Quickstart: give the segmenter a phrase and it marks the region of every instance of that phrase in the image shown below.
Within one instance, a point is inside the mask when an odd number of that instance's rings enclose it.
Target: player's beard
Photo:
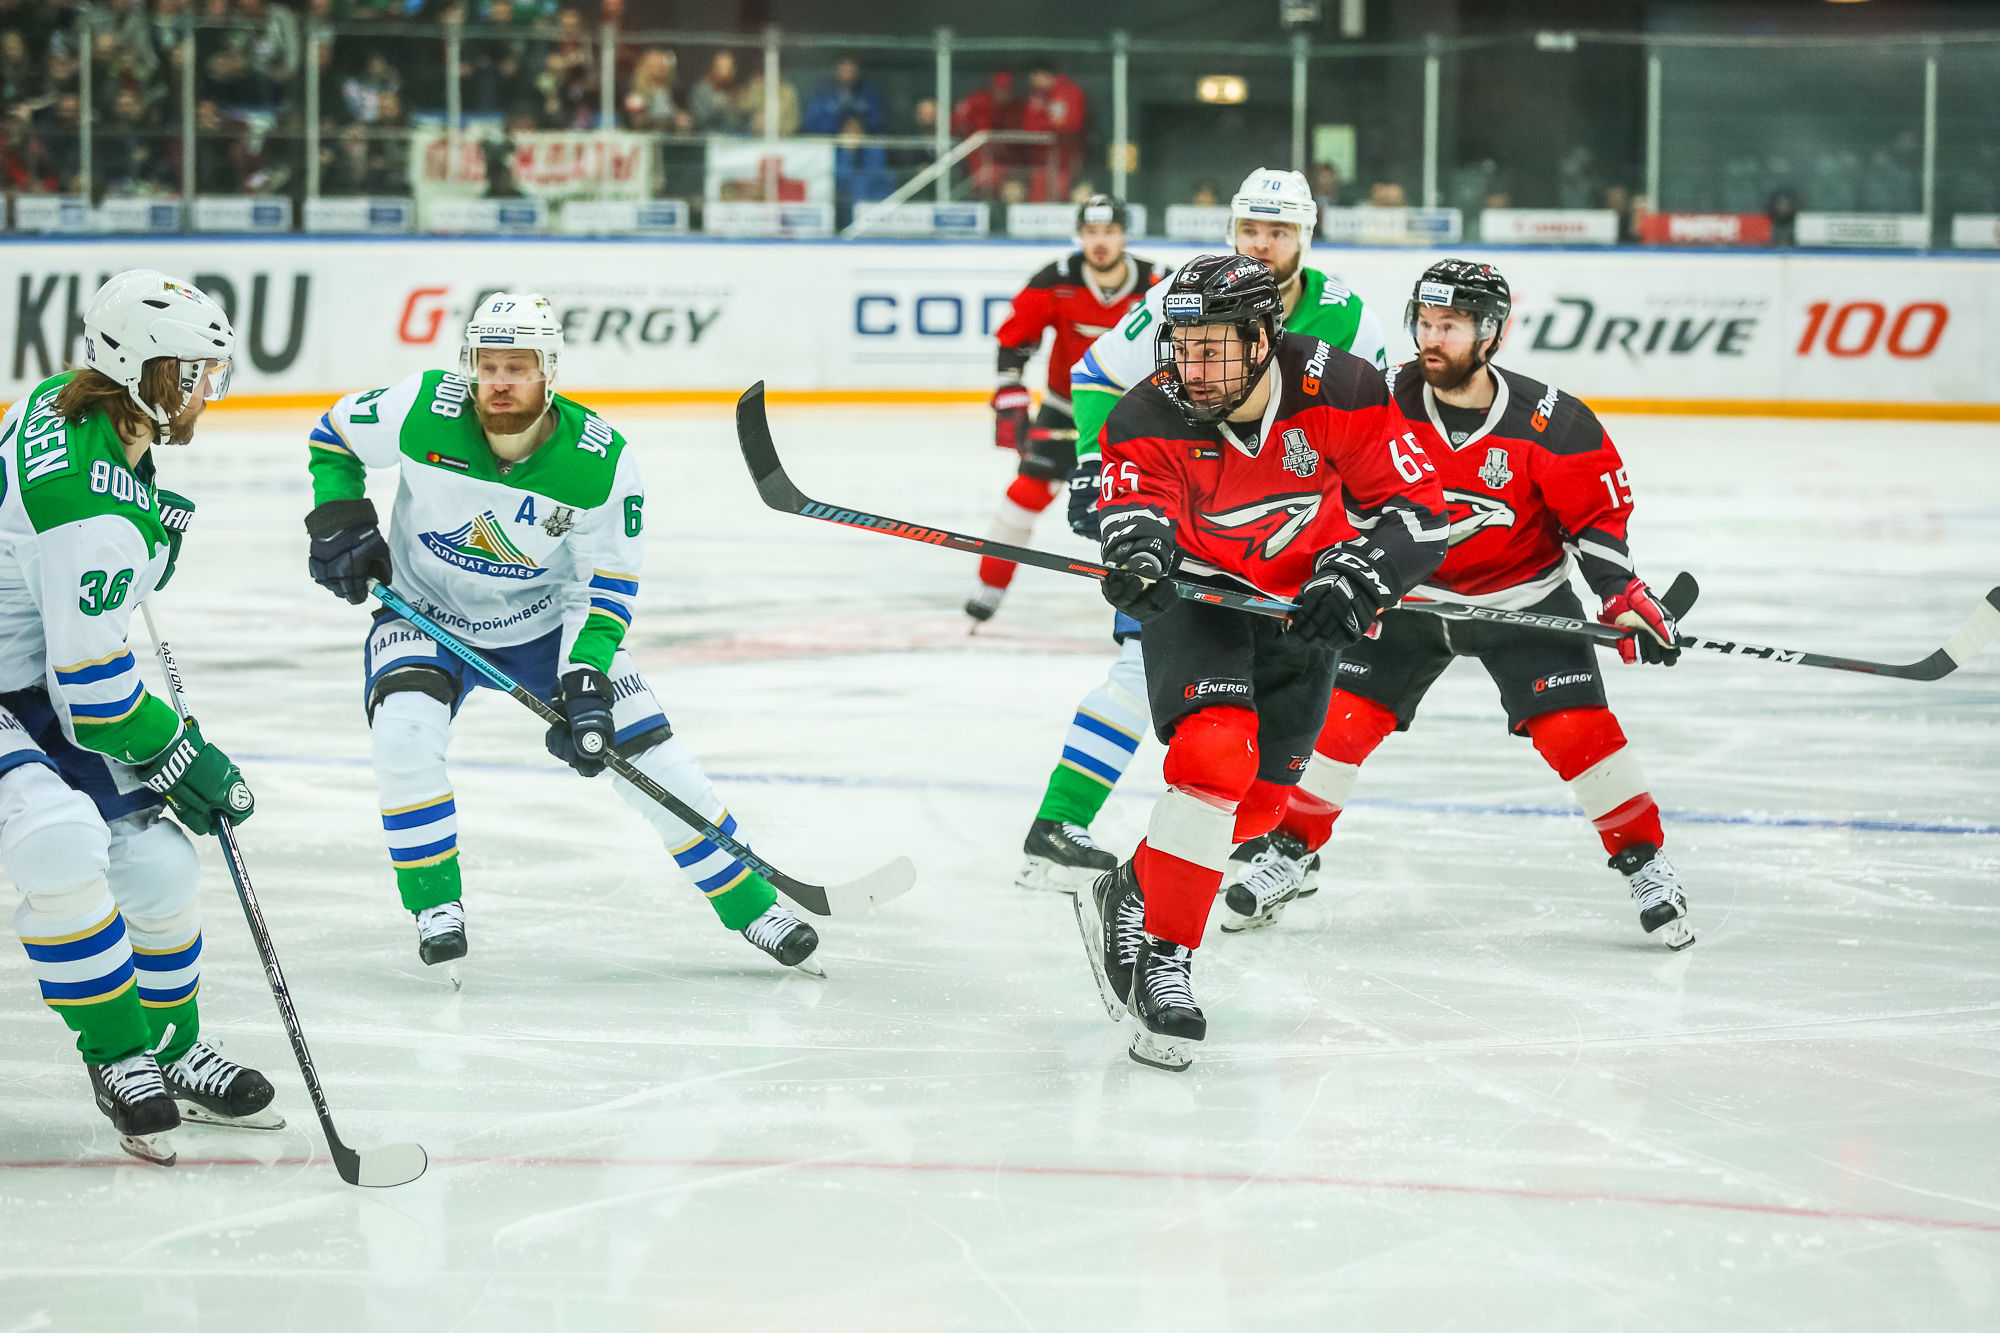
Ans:
[[[1303,250],[1294,253],[1287,265],[1282,268],[1268,265],[1277,286],[1282,289],[1294,280],[1299,273],[1302,262]]]
[[[1118,269],[1124,261],[1124,252],[1121,250],[1113,254],[1106,263],[1100,265],[1091,258],[1090,250],[1085,249],[1084,254],[1084,259],[1086,266],[1094,275],[1106,275]]]
[[[528,430],[543,414],[547,406],[546,389],[533,405],[506,412],[493,411],[479,404],[475,396],[475,410],[483,430],[490,434],[500,436],[516,436]]]
[[[1418,363],[1420,376],[1432,390],[1449,393],[1460,389],[1480,367],[1475,345],[1458,358],[1446,358],[1444,366],[1434,367],[1428,358],[1429,353],[1420,353]]]

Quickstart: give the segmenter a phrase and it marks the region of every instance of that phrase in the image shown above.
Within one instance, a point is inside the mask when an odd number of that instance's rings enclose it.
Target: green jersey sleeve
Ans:
[[[612,658],[629,630],[636,608],[643,551],[643,487],[631,451],[620,441],[609,495],[603,503],[585,512],[571,538],[578,564],[574,598],[584,613],[566,660],[609,673]]]
[[[181,723],[171,707],[144,687],[127,642],[133,607],[153,591],[166,556],[164,539],[156,547],[141,526],[116,513],[100,513],[44,529],[37,543],[36,597],[42,614],[51,694],[70,721],[77,744],[131,765],[157,756],[175,739]]]
[[[423,390],[426,376],[420,373],[386,388],[355,392],[341,398],[321,417],[309,434],[311,472],[315,505],[337,500],[355,500],[365,497],[365,470],[393,465],[398,461],[403,424]]]

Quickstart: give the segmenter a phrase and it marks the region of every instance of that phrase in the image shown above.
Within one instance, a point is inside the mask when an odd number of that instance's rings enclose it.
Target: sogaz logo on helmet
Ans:
[[[1198,316],[1203,313],[1204,299],[1200,292],[1175,294],[1164,296],[1162,306],[1164,314],[1169,318],[1188,316]]]
[[[1419,284],[1419,304],[1450,308],[1454,303],[1455,288],[1450,284],[1425,281]]]

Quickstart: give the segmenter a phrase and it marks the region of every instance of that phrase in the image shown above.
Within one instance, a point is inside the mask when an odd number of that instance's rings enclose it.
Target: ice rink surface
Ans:
[[[472,948],[461,994],[421,965],[382,850],[358,687],[364,614],[305,578],[305,415],[220,415],[161,471],[200,505],[181,574],[160,605],[208,736],[241,758],[260,801],[242,841],[342,1131],[359,1146],[414,1137],[433,1155],[422,1181],[387,1193],[346,1188],[333,1173],[220,861],[207,844],[207,1030],[271,1076],[292,1125],[274,1136],[190,1126],[171,1171],[124,1158],[16,948],[0,960],[0,1333],[34,1330],[1107,1330],[1978,1330],[2000,1325],[2000,649],[1939,684],[1905,683],[1711,657],[1611,672],[1612,701],[1663,805],[1700,943],[1680,956],[1648,943],[1594,836],[1527,743],[1507,737],[1492,687],[1472,663],[1448,671],[1414,729],[1379,751],[1330,847],[1323,891],[1251,937],[1210,935],[1194,973],[1211,1037],[1185,1076],[1140,1069],[1098,1006],[1066,898],[1012,888],[1020,843],[1075,702],[1109,664],[1108,612],[1087,582],[1029,570],[988,632],[965,635],[971,559],[761,509],[722,411],[612,416],[637,442],[651,494],[637,659],[762,854],[804,879],[841,878],[907,852],[919,886],[872,919],[821,921],[826,982],[785,973],[725,930],[603,778],[586,784],[544,756],[537,722],[490,692],[461,714],[454,754]],[[1686,567],[1705,587],[1690,626],[1709,635],[1904,661],[1937,648],[2000,577],[2000,430],[1973,426],[1629,418],[1612,420],[1640,500],[1633,549],[1657,586]],[[982,531],[1011,470],[979,413],[775,409],[778,442],[808,493],[962,530]],[[1098,827],[1121,855],[1136,841],[1161,778],[1151,742]],[[1080,551],[1052,513],[1037,538]]]

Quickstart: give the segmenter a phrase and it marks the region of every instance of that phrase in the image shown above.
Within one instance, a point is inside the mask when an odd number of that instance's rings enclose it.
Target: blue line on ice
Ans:
[[[1666,809],[1662,814],[1671,823],[1811,828],[1858,832],[2000,836],[2000,823],[1965,821],[1950,822],[1863,818],[1846,818],[1759,812],[1729,813]],[[937,789],[977,795],[1031,796],[1040,792],[1040,786],[945,779],[868,778],[827,775],[733,772],[718,771],[708,774],[716,784],[803,785],[905,792]],[[1548,818],[1583,818],[1578,808],[1521,804],[1374,798],[1350,801],[1348,807],[1417,812]],[[248,754],[240,756],[240,762],[347,768],[369,768],[370,760],[356,757]],[[454,760],[453,767],[466,770],[547,774],[561,772],[559,764],[520,764]],[[1117,789],[1117,795],[1151,800],[1162,794],[1162,789],[1126,784]]]

